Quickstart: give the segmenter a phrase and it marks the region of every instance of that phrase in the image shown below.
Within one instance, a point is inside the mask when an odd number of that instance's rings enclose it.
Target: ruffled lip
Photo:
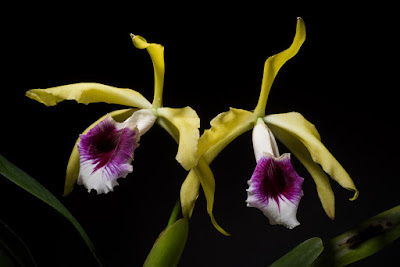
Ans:
[[[271,224],[281,224],[291,229],[300,224],[296,218],[296,213],[301,197],[303,196],[302,185],[304,179],[297,174],[292,165],[290,159],[290,154],[284,154],[277,158],[270,154],[266,153],[258,160],[257,165],[251,178],[248,182],[249,186],[247,190],[248,194],[247,202],[247,206],[260,209],[269,220]]]
[[[94,188],[98,194],[113,191],[113,187],[118,185],[117,179],[126,177],[128,173],[132,172],[132,167],[131,163],[133,159],[133,152],[138,147],[139,135],[138,130],[135,124],[129,122],[123,123],[118,123],[109,115],[86,134],[80,136],[81,139],[78,145],[78,149],[80,156],[80,171],[77,183],[83,185],[87,188],[89,192]]]

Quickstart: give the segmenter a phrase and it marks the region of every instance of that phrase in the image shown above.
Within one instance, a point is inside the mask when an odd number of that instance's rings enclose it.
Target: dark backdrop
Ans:
[[[190,225],[189,236],[180,266],[266,266],[306,239],[316,236],[326,239],[336,236],[364,220],[399,204],[398,105],[398,19],[386,9],[367,7],[350,10],[346,7],[317,6],[311,12],[279,13],[280,9],[267,6],[255,6],[251,8],[206,6],[176,7],[155,5],[114,9],[105,5],[100,13],[96,6],[88,7],[66,5],[10,7],[2,19],[2,37],[1,138],[0,153],[30,174],[58,197],[70,210],[86,230],[103,257],[110,266],[140,266],[158,235],[164,228],[179,193],[180,185],[187,174],[174,159],[177,145],[157,124],[141,139],[141,147],[135,151],[134,171],[112,193],[105,195],[88,194],[82,187],[76,186],[72,194],[65,198],[61,197],[67,160],[75,140],[84,129],[101,116],[120,107],[106,104],[84,105],[66,101],[54,107],[47,107],[25,97],[26,90],[82,82],[96,82],[137,90],[151,101],[153,94],[153,69],[148,53],[133,47],[129,34],[134,33],[165,46],[166,71],[164,93],[164,105],[170,107],[192,106],[201,118],[201,131],[208,128],[211,118],[231,107],[253,110],[256,105],[261,83],[264,62],[266,58],[287,48],[293,39],[297,16],[303,16],[307,27],[307,39],[299,53],[282,68],[274,82],[267,107],[267,114],[298,111],[317,126],[324,143],[349,173],[360,191],[360,198],[353,202],[347,200],[353,195],[332,182],[336,198],[336,218],[333,222],[324,214],[312,179],[294,156],[293,163],[299,174],[305,178],[304,193],[297,215],[301,225],[292,230],[279,226],[271,226],[259,210],[245,207],[247,182],[255,166],[250,133],[246,133],[228,146],[211,165],[216,181],[214,212],[217,222],[232,235],[226,238],[213,228],[206,211],[205,198],[201,191]],[[39,266],[90,266],[95,264],[89,251],[72,226],[54,211],[4,178],[0,178],[0,218],[19,234],[31,250]],[[395,257],[400,245],[398,241],[387,249],[354,266],[377,264],[396,267]],[[281,152],[287,151],[280,145]]]

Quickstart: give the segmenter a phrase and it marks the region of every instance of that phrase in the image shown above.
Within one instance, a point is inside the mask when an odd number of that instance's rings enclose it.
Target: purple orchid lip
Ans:
[[[281,224],[291,229],[300,224],[296,218],[297,207],[303,194],[302,187],[303,179],[297,174],[292,165],[290,159],[290,154],[284,154],[278,158],[266,153],[259,159],[259,160],[252,176],[248,183],[249,185],[247,202],[247,206],[251,207],[255,207],[259,209],[268,217],[271,224]]]
[[[113,191],[113,187],[118,185],[117,179],[126,177],[128,173],[132,172],[132,167],[131,163],[133,159],[133,152],[138,146],[139,136],[138,131],[135,125],[131,123],[118,123],[113,120],[111,116],[107,115],[105,119],[98,124],[86,134],[80,136],[81,139],[78,145],[78,149],[80,156],[80,171],[78,179],[78,184],[83,184],[88,190],[95,189],[98,194]]]

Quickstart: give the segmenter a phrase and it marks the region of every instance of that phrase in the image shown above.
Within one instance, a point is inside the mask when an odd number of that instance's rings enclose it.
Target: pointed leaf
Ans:
[[[282,257],[271,265],[269,267],[284,267],[289,266],[306,267],[313,263],[315,260],[321,253],[324,249],[323,244],[321,238],[315,237],[307,240],[303,242]]]
[[[162,267],[177,266],[183,252],[186,242],[188,234],[188,221],[186,218],[182,218],[166,228],[160,235],[156,241],[147,257],[143,267]]]
[[[113,104],[118,104],[132,107],[143,108],[151,108],[152,106],[150,102],[138,92],[131,89],[124,89],[97,83],[77,83],[67,85],[54,87],[46,89],[33,89],[26,92],[26,96],[48,106],[53,106],[64,100],[75,100],[79,103],[87,104],[92,103],[103,102]]]
[[[400,237],[400,206],[391,209],[377,215],[362,223],[351,230],[344,233],[324,243],[325,250],[323,252],[317,259],[312,266],[344,266],[365,258],[377,252],[395,240]]]
[[[5,177],[17,185],[33,195],[47,204],[56,210],[72,223],[83,239],[89,248],[100,265],[102,265],[97,255],[94,247],[91,241],[82,227],[65,206],[50,192],[34,179],[23,171],[14,165],[2,156],[0,154],[0,173]]]

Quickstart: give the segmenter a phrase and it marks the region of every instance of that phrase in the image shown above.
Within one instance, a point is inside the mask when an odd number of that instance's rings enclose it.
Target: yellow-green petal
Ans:
[[[264,68],[261,90],[258,102],[254,112],[259,118],[265,115],[265,109],[269,93],[274,80],[278,72],[283,65],[290,59],[295,56],[304,42],[306,37],[306,30],[304,22],[302,18],[298,18],[297,23],[295,36],[293,42],[289,48],[279,53],[268,58],[265,63]]]
[[[197,114],[193,109],[189,107],[183,108],[159,108],[157,111],[159,117],[164,119],[160,125],[166,129],[174,138],[176,140],[177,131],[179,134],[179,142],[178,151],[176,156],[176,160],[187,170],[189,170],[197,165],[198,160],[197,145],[198,147],[199,134],[200,120]],[[169,122],[163,121],[165,120]]]
[[[195,174],[197,175],[203,189],[206,198],[207,204],[207,211],[210,217],[211,221],[213,225],[217,230],[223,234],[228,236],[229,234],[223,229],[219,226],[214,217],[213,214],[214,195],[215,191],[215,181],[214,176],[209,166],[203,158],[200,158],[198,164],[194,169],[195,170]]]
[[[78,142],[79,144],[80,138],[78,138],[74,146],[71,154],[69,159],[66,171],[66,176],[64,188],[64,196],[69,195],[72,191],[77,179],[78,179],[80,163],[79,157],[79,153],[77,147]],[[112,118],[118,122],[122,122],[133,114],[138,109],[125,109],[121,110],[117,110],[109,113]],[[90,130],[103,120],[107,115],[104,115],[99,119],[88,127],[82,134],[86,134]]]
[[[146,49],[150,56],[153,63],[154,73],[154,92],[153,107],[158,108],[162,106],[162,100],[163,88],[165,68],[164,57],[164,48],[162,45],[154,43],[147,43],[146,39],[138,35],[131,34],[132,40],[135,47],[139,49]]]
[[[245,132],[252,129],[257,118],[253,113],[245,110],[240,109],[230,108],[230,110],[219,114],[210,122],[212,128],[205,130],[199,140],[199,156],[203,156],[207,163],[210,164],[217,155],[231,142],[236,138]]]
[[[310,174],[316,184],[317,192],[324,210],[330,219],[334,219],[335,215],[335,199],[333,191],[330,183],[329,178],[319,165],[315,163],[312,159],[310,154],[304,145],[295,137],[287,132],[279,129],[274,126],[269,125],[271,130],[276,137],[295,155],[304,166]]]
[[[103,102],[113,104],[117,104],[134,107],[143,108],[151,108],[152,106],[150,102],[138,92],[130,89],[124,89],[97,83],[77,83],[67,85],[54,87],[46,89],[33,89],[26,92],[26,96],[48,106],[53,106],[64,100],[75,100],[79,103],[87,104],[92,103]]]
[[[322,169],[343,187],[354,192],[354,196],[349,200],[353,200],[357,198],[359,193],[349,175],[346,171],[322,143],[319,135],[314,125],[305,119],[300,113],[290,112],[291,113],[269,115],[264,118],[265,121],[275,135],[279,140],[279,132],[283,131],[291,135],[305,146],[314,162],[321,165]]]
[[[191,169],[181,187],[180,194],[181,207],[182,211],[182,215],[186,218],[190,219],[197,199],[199,195],[200,180],[197,174],[196,173],[195,169]]]

